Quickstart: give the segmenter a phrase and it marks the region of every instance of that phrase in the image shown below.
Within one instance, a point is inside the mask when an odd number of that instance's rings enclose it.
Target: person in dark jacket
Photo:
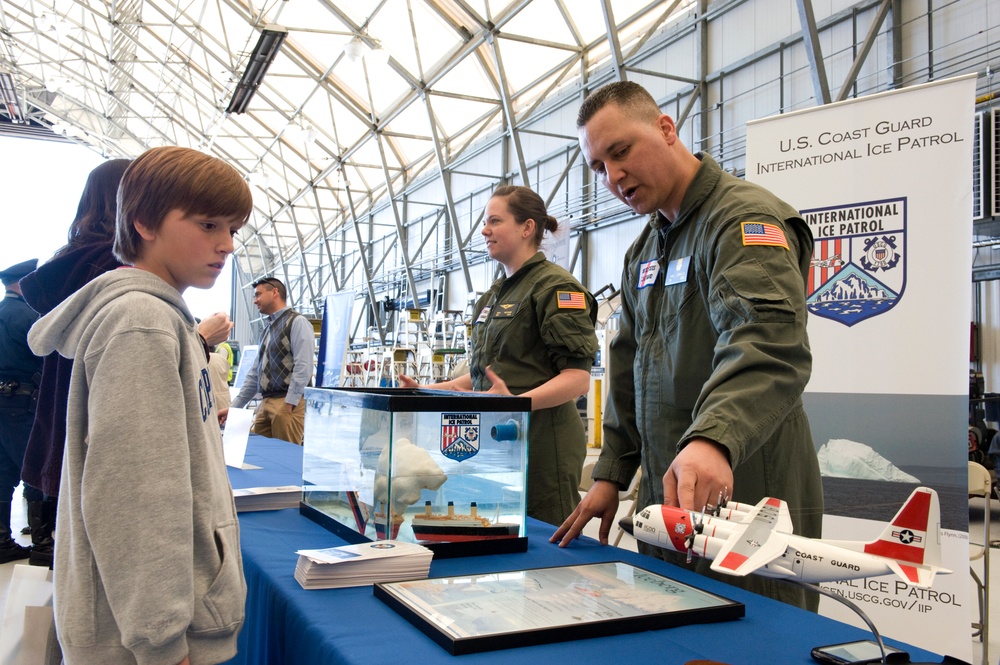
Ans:
[[[12,537],[10,522],[13,493],[19,483],[24,453],[34,417],[41,360],[31,352],[27,342],[28,331],[38,317],[22,298],[18,284],[19,280],[35,268],[38,259],[32,259],[12,266],[0,272],[0,278],[5,288],[5,295],[0,304],[0,564],[29,557],[29,550],[16,542]]]
[[[68,242],[48,261],[22,279],[21,287],[25,301],[39,314],[45,315],[68,297],[96,277],[121,265],[112,252],[115,227],[117,190],[123,174],[131,160],[115,159],[103,163],[91,171],[80,199],[75,217],[68,231]],[[32,537],[32,552],[28,563],[52,567],[53,536],[66,430],[66,410],[73,360],[53,353],[44,358],[38,390],[38,404],[24,456],[22,474],[28,506],[28,524]]]

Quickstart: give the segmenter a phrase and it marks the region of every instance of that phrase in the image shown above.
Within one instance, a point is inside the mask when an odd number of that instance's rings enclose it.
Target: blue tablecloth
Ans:
[[[396,663],[492,663],[682,663],[694,659],[710,659],[730,663],[813,663],[809,650],[814,646],[870,637],[865,631],[752,594],[661,561],[584,538],[564,550],[547,542],[554,527],[530,519],[528,526],[529,547],[525,553],[437,560],[431,564],[431,576],[490,572],[616,560],[622,560],[740,602],[746,605],[746,616],[738,620],[457,656],[451,655],[373,595],[371,586],[329,590],[303,590],[293,577],[298,549],[324,548],[346,543],[293,509],[240,514],[245,575],[248,587],[247,618],[240,636],[239,653],[230,664],[301,665]],[[279,458],[283,466],[294,466],[294,458],[301,460],[301,448],[252,437],[246,460],[252,464],[251,455],[266,450],[259,459]],[[908,650],[917,659],[940,663],[940,657],[888,640]],[[267,481],[248,486],[286,484]],[[253,473],[232,469],[233,474]]]
[[[261,468],[239,469],[227,467],[231,484],[234,489],[244,489],[258,487],[272,487],[296,485],[302,486],[302,463],[303,447],[285,441],[263,437],[256,435],[250,435],[244,458],[244,466],[251,465]]]

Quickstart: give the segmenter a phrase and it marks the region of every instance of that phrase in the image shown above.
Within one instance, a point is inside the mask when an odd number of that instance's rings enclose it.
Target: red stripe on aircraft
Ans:
[[[884,540],[879,540],[864,546],[864,551],[869,554],[895,559],[899,561],[906,561],[914,563],[922,564],[924,551],[922,548],[911,545],[906,545]]]
[[[720,567],[732,570],[736,570],[749,558],[736,552],[730,552],[720,564]]]

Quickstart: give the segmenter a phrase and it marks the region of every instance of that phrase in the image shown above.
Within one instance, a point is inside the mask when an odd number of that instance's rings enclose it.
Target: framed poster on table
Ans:
[[[669,578],[623,562],[608,562],[516,571],[444,577],[374,585],[374,594],[453,655],[666,628],[682,625],[732,620],[744,617],[744,604],[680,583]]]

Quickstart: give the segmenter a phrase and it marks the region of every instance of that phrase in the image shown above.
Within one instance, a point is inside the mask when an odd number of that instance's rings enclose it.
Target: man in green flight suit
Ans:
[[[652,96],[638,84],[618,81],[596,91],[582,104],[577,121],[582,151],[591,169],[612,193],[638,213],[651,218],[624,258],[620,330],[610,350],[610,394],[604,429],[605,443],[593,473],[594,485],[575,511],[551,537],[565,547],[593,516],[601,516],[600,541],[605,542],[617,510],[619,489],[626,487],[641,464],[643,473],[637,505],[664,503],[695,511],[716,503],[723,491],[739,501],[754,504],[767,495],[787,501],[796,534],[820,537],[823,507],[822,487],[816,455],[801,395],[811,373],[811,356],[806,331],[805,283],[813,247],[811,234],[796,210],[764,189],[725,173],[708,154],[693,155],[679,140],[673,120],[661,112]],[[723,580],[801,606],[816,607],[816,597],[807,599],[802,589],[752,575],[744,578],[720,576]],[[641,552],[669,558],[668,552],[640,543]],[[699,560],[699,570],[707,573],[710,561]]]

